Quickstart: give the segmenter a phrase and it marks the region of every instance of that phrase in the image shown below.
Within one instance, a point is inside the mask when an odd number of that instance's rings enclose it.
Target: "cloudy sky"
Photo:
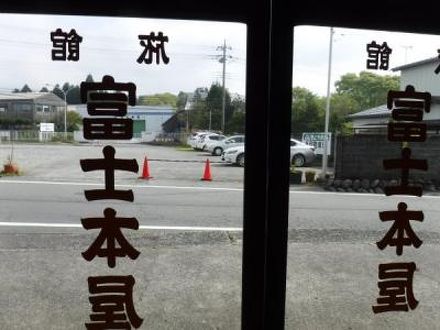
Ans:
[[[389,71],[373,70],[366,70],[381,75],[396,75],[400,73],[391,71],[392,68],[405,64],[438,56],[437,50],[440,46],[440,36],[426,35],[380,31],[345,29],[335,27],[334,31],[331,73],[331,85],[333,90],[334,83],[344,74],[349,72],[358,73],[366,68],[367,53],[366,44],[374,40],[379,44],[386,42],[391,49]],[[294,48],[293,85],[305,87],[320,95],[326,95],[327,86],[330,27],[300,26],[294,29]]]
[[[10,90],[17,87],[21,88],[26,82],[34,91],[39,91],[44,85],[68,82],[78,84],[91,72],[96,81],[106,74],[114,76],[115,80],[122,82],[133,81],[137,86],[139,95],[163,92],[170,92],[176,94],[180,91],[191,92],[198,87],[209,87],[212,82],[221,82],[222,65],[215,56],[222,53],[216,48],[222,45],[224,40],[231,49],[227,51],[233,58],[227,61],[226,87],[232,92],[243,94],[245,90],[246,36],[246,26],[242,24],[194,21],[137,19],[129,18],[32,15],[16,15],[0,14],[0,21],[0,91]],[[52,44],[49,34],[58,28],[68,33],[73,27],[79,35],[83,37],[83,41],[80,45],[80,62],[51,61]],[[166,54],[170,59],[169,65],[139,64],[135,61],[142,52],[143,48],[139,43],[138,35],[162,31],[170,39],[165,45]]]
[[[246,28],[245,24],[213,22],[123,18],[97,17],[0,14],[0,91],[9,91],[15,88],[20,88],[26,83],[36,92],[44,86],[67,82],[78,84],[91,72],[96,81],[106,74],[113,75],[117,81],[124,82],[132,81],[137,85],[138,95],[168,92],[176,94],[180,91],[190,92],[199,87],[208,87],[214,82],[221,82],[222,66],[216,57],[221,52],[217,49],[226,39],[229,54],[233,57],[227,64],[226,87],[233,93],[245,94]],[[390,61],[390,68],[406,63],[437,56],[437,50],[440,46],[440,37],[435,36],[335,28],[332,67],[332,85],[344,73],[365,71],[366,44],[374,40],[379,43],[386,41],[393,50]],[[329,40],[329,27],[319,27],[301,26],[294,29],[294,54],[293,85],[305,87],[320,95],[326,95]],[[49,33],[58,28],[68,32],[73,28],[84,38],[80,48],[80,62],[51,61],[52,44]],[[143,50],[137,35],[160,31],[169,37],[169,42],[164,45],[170,61],[169,65],[139,64],[135,61]],[[373,71],[379,74],[397,74],[390,71]]]

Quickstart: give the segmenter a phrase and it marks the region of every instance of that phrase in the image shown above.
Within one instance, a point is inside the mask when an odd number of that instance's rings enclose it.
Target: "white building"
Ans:
[[[141,105],[139,106],[128,106],[126,118],[131,118],[133,121],[133,142],[146,142],[153,141],[156,135],[163,133],[162,124],[172,117],[176,110],[169,106],[147,106]],[[87,111],[87,104],[81,104],[79,105],[69,105],[67,110],[77,112],[83,117],[90,117]],[[82,135],[82,131],[75,134],[75,139],[79,140]]]
[[[400,71],[400,90],[405,90],[406,86],[410,85],[414,86],[415,90],[419,92],[427,92],[431,93],[431,112],[423,114],[423,121],[427,124],[428,130],[431,134],[439,134],[440,130],[440,75],[435,74],[435,71],[440,62],[439,58],[435,57],[400,66],[392,69],[392,71]],[[387,125],[391,116],[391,111],[387,108],[386,103],[377,107],[365,110],[348,116],[352,120],[355,133],[385,133],[387,130]]]

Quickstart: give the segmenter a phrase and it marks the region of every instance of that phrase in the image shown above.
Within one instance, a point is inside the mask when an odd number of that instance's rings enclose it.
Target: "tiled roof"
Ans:
[[[386,117],[390,116],[390,111],[385,104],[379,106],[362,111],[347,116],[350,118],[358,118],[377,117]]]
[[[389,117],[391,113],[392,112],[388,109],[386,104],[385,104],[372,108],[352,114],[347,116],[349,118],[363,118],[382,117]],[[440,97],[438,96],[432,96],[431,99],[431,105],[434,104],[440,104]]]

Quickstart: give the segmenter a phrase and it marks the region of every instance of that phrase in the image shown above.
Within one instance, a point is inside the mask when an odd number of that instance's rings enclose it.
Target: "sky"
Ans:
[[[168,92],[176,94],[180,91],[192,92],[198,87],[209,87],[214,82],[222,82],[222,65],[216,56],[222,53],[216,48],[223,45],[225,39],[228,47],[227,54],[233,57],[226,64],[226,87],[230,92],[245,95],[246,25],[234,23],[126,18],[71,16],[0,14],[0,69],[2,73],[0,77],[0,91],[7,91],[28,84],[33,91],[38,91],[47,84],[51,87],[57,83],[62,84],[66,82],[78,84],[90,73],[96,81],[108,74],[113,76],[117,82],[132,82],[136,84],[138,95]],[[84,39],[80,45],[80,58],[79,62],[69,61],[52,61],[51,56],[52,44],[49,34],[59,28],[68,33],[73,28]],[[139,43],[138,35],[161,32],[170,39],[165,45],[165,51],[170,60],[169,64],[138,64],[136,61],[144,49]]]
[[[334,84],[343,75],[347,73],[358,73],[362,71],[367,71],[381,75],[400,75],[399,71],[395,72],[391,71],[392,68],[417,61],[438,56],[437,50],[440,46],[440,36],[367,30],[339,28],[335,27],[334,31],[331,72],[331,92],[334,92]],[[325,96],[327,92],[330,34],[330,27],[306,26],[299,26],[294,28],[293,86],[306,87],[317,95]],[[390,55],[389,70],[366,70],[366,62],[368,55],[365,46],[373,41],[381,45],[384,41],[393,50]]]
[[[120,82],[132,82],[136,84],[138,96],[168,92],[176,94],[180,91],[192,92],[198,87],[208,87],[215,82],[221,83],[222,64],[217,61],[221,51],[217,49],[226,39],[229,54],[233,59],[228,59],[226,67],[226,87],[230,92],[245,95],[246,35],[246,24],[236,23],[130,18],[40,15],[0,14],[0,92],[10,91],[28,84],[35,92],[47,85],[50,89],[57,83],[79,84],[90,72],[96,81],[108,74]],[[347,72],[358,73],[366,68],[366,44],[374,40],[381,45],[385,41],[393,50],[390,56],[390,68],[420,60],[437,56],[440,40],[438,36],[376,31],[346,29],[335,27],[331,73],[331,87],[334,92],[334,82]],[[329,42],[329,27],[298,26],[294,29],[293,86],[306,87],[317,95],[325,96],[327,88]],[[83,38],[80,48],[80,58],[79,62],[67,61],[51,61],[52,44],[49,34],[58,28],[68,33],[73,27]],[[144,49],[139,43],[138,35],[161,32],[170,39],[165,45],[165,51],[170,60],[169,64],[138,64],[136,60]],[[378,74],[399,74],[391,71],[369,70]]]

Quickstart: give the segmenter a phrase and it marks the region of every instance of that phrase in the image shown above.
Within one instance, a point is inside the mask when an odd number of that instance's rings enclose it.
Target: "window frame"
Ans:
[[[241,22],[247,24],[246,113],[246,165],[244,173],[242,306],[242,329],[284,329],[289,191],[288,176],[289,168],[293,38],[293,27],[297,25],[320,25],[382,30],[440,34],[440,27],[435,25],[435,5],[425,0],[419,1],[417,8],[408,0],[400,1],[398,7],[391,1],[372,0],[364,7],[379,9],[366,12],[358,9],[359,4],[342,0],[323,2],[298,2],[283,0],[240,1],[226,0],[219,2],[197,0],[144,2],[128,1],[124,2],[125,7],[121,7],[121,3],[113,0],[107,1],[105,6],[97,2],[87,1],[56,2],[43,0],[37,2],[26,0],[18,2],[0,2],[0,10],[5,13],[59,14],[159,18],[194,19]],[[431,8],[425,13],[424,8]]]

